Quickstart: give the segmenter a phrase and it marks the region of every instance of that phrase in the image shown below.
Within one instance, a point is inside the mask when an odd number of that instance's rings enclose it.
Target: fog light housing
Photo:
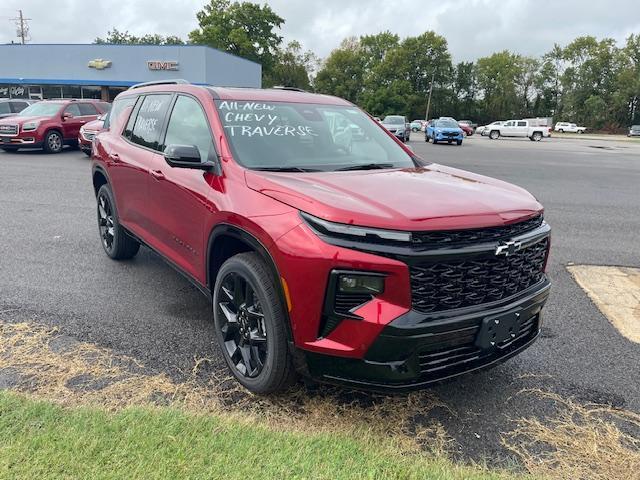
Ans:
[[[366,275],[349,273],[339,275],[338,287],[339,293],[356,294],[364,294],[377,295],[384,292],[384,277],[380,275]]]

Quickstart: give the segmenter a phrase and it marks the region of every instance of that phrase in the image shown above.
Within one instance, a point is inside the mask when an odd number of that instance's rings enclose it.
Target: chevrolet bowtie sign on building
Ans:
[[[112,62],[108,60],[99,59],[95,59],[88,62],[88,67],[90,68],[94,68],[98,70],[103,70],[103,69],[111,67],[112,63]]]

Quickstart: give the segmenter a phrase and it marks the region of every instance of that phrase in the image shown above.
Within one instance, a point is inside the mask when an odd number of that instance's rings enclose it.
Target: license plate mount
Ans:
[[[505,313],[488,317],[483,320],[481,327],[476,339],[476,346],[483,350],[490,350],[498,348],[503,344],[517,337],[520,331],[521,325],[524,319],[522,309],[516,309]]]

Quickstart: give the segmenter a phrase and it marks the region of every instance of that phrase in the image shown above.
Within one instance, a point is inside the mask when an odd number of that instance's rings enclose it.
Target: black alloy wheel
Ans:
[[[111,259],[118,260],[122,260],[129,259],[135,256],[139,250],[140,246],[139,242],[130,236],[120,224],[113,196],[109,186],[106,184],[100,187],[97,194],[97,217],[100,237],[103,248],[105,252]]]
[[[99,231],[103,247],[107,253],[112,252],[114,247],[115,232],[115,228],[113,214],[113,210],[109,196],[103,191],[98,197],[97,202]]]
[[[256,378],[264,368],[268,353],[267,330],[261,303],[249,281],[237,272],[229,272],[221,281],[217,307],[222,315],[219,323],[219,327],[226,352],[238,373],[245,377]]]
[[[256,251],[238,254],[226,260],[217,272],[213,293],[214,326],[216,336],[224,358],[231,372],[244,387],[257,394],[266,394],[285,390],[297,379],[289,346],[290,333],[288,328],[289,322],[282,297],[279,292],[278,278],[271,271],[265,260]]]

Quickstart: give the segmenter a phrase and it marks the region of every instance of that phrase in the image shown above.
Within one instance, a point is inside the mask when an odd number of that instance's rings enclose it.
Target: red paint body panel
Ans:
[[[200,102],[208,118],[221,165],[221,173],[170,167],[160,153],[136,146],[120,135],[128,115],[123,115],[95,139],[94,167],[105,171],[113,189],[122,224],[202,285],[207,287],[207,249],[211,233],[217,225],[233,225],[251,235],[268,251],[280,276],[286,280],[292,303],[289,314],[294,343],[298,348],[341,357],[362,358],[385,326],[412,308],[408,267],[405,263],[386,257],[327,244],[301,220],[300,210],[333,222],[397,230],[450,230],[503,225],[530,217],[542,211],[541,205],[525,190],[501,181],[434,164],[419,168],[371,171],[308,173],[272,173],[247,170],[233,158],[209,88],[183,85],[162,85],[126,91],[123,96],[152,92],[178,92],[191,94]],[[335,269],[361,270],[385,274],[385,292],[355,311],[364,320],[345,320],[325,338],[318,339],[324,299],[330,272]],[[294,102],[352,105],[338,98],[286,91],[219,88],[212,91],[221,100]]]

